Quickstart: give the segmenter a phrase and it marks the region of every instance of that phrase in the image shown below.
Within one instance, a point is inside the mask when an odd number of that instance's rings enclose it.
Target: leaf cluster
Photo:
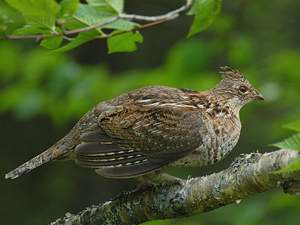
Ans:
[[[123,18],[124,12],[124,0],[87,0],[86,3],[82,3],[78,0],[64,0],[60,1],[52,0],[5,0],[6,4],[2,4],[7,8],[2,12],[8,19],[0,21],[0,31],[4,37],[16,39],[29,38],[40,40],[40,45],[57,53],[68,51],[94,39],[107,39],[108,53],[119,52],[130,52],[137,49],[137,44],[143,42],[143,38],[139,30],[151,25],[142,23],[135,18]],[[221,5],[221,0],[192,0],[192,6],[186,15],[194,16],[194,21],[187,36],[191,36],[207,28],[213,22],[220,11]],[[23,19],[18,27],[13,26],[7,21],[14,21],[17,17]],[[162,18],[157,18],[157,22],[161,22]]]

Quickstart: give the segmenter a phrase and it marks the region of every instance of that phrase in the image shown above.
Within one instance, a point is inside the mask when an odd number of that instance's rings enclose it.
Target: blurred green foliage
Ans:
[[[277,143],[273,144],[273,146],[283,149],[287,149],[300,151],[300,132],[297,133]],[[300,159],[297,159],[285,167],[275,173],[287,173],[300,170]],[[286,124],[284,127],[290,129],[294,131],[300,131],[300,124],[298,120],[297,121]]]
[[[240,141],[234,152],[220,164],[210,168],[170,170],[173,174],[180,176],[192,175],[196,176],[225,168],[237,154],[261,150],[265,151],[274,150],[269,145],[292,135],[291,131],[282,128],[283,124],[299,119],[300,111],[299,97],[300,93],[300,46],[299,37],[300,15],[298,11],[300,3],[291,0],[283,1],[277,0],[270,2],[266,0],[248,1],[235,0],[224,2],[222,12],[206,32],[189,39],[185,38],[191,18],[182,18],[151,30],[143,31],[144,42],[135,53],[106,55],[106,47],[102,45],[103,40],[96,40],[64,55],[51,53],[47,50],[35,47],[36,43],[29,41],[0,41],[0,89],[1,159],[1,175],[46,148],[65,133],[77,119],[98,102],[142,86],[157,84],[201,90],[213,87],[220,78],[217,72],[219,66],[228,65],[240,69],[254,85],[265,95],[266,101],[262,103],[253,103],[241,111],[243,129]],[[125,181],[112,181],[98,177],[92,171],[79,168],[69,162],[51,164],[13,182],[8,182],[1,179],[2,224],[15,224],[30,225],[45,224],[63,215],[66,211],[77,212],[86,206],[105,201],[131,185]],[[300,220],[300,197],[284,195],[281,191],[262,194],[230,206],[223,207],[215,211],[187,218],[145,223],[149,225],[272,225],[298,225]],[[159,5],[147,0],[140,5],[138,1],[126,2],[125,8],[132,12],[161,13],[181,5],[181,1],[161,1]],[[21,23],[23,19],[12,9],[0,1],[0,28],[10,22],[9,28]],[[299,133],[299,122],[286,125]],[[15,21],[9,21],[10,14],[14,17]]]
[[[292,137],[287,138],[280,142],[273,144],[275,146],[279,148],[287,149],[291,149],[298,150],[300,151],[300,133],[298,133],[291,136]]]

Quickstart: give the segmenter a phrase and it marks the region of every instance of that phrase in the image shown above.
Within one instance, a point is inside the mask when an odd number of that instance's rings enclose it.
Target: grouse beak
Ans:
[[[258,91],[256,89],[254,92],[254,99],[257,100],[265,100],[264,96]]]

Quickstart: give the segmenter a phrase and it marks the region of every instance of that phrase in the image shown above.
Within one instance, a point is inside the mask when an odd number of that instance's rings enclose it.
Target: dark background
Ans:
[[[106,201],[120,192],[132,188],[134,182],[130,180],[109,180],[96,175],[93,171],[78,167],[72,162],[53,162],[15,180],[4,180],[4,174],[44,150],[64,135],[85,112],[99,101],[111,98],[129,90],[146,85],[155,84],[183,87],[201,90],[213,87],[221,77],[217,73],[219,66],[228,65],[240,69],[255,86],[267,97],[265,103],[253,103],[243,109],[241,113],[243,128],[239,143],[231,155],[222,162],[209,168],[180,169],[168,170],[174,175],[186,177],[190,174],[194,176],[210,173],[227,167],[234,157],[242,153],[273,150],[268,144],[276,142],[290,134],[281,125],[300,117],[300,96],[300,1],[233,0],[224,2],[222,12],[208,30],[190,39],[185,38],[192,19],[184,16],[174,21],[143,31],[144,42],[136,52],[107,55],[105,40],[93,41],[63,55],[52,55],[40,48],[33,41],[0,41],[0,137],[1,143],[0,176],[1,225],[37,225],[46,224],[62,216],[68,211],[75,213],[90,205]],[[283,194],[279,189],[244,200],[238,205],[227,206],[214,211],[189,218],[150,222],[145,224],[210,225],[298,225],[300,220],[300,198]],[[153,15],[169,11],[179,6],[183,1],[127,0],[125,10],[129,13]],[[0,8],[6,6],[0,1]]]

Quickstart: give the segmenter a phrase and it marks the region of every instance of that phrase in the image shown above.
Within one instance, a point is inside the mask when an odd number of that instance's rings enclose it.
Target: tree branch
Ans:
[[[186,4],[177,9],[169,12],[165,14],[158,16],[143,16],[137,15],[131,14],[133,15],[127,14],[122,14],[119,16],[123,19],[133,20],[142,21],[146,21],[151,22],[160,21],[162,20],[167,21],[172,20],[178,17],[180,13],[181,13],[188,10],[192,5],[193,4],[193,0],[186,0]]]
[[[50,225],[94,225],[98,224],[105,225],[135,225],[147,221],[158,219],[175,218],[208,211],[230,204],[258,193],[264,192],[277,187],[283,187],[285,192],[296,194],[300,194],[300,171],[285,173],[273,173],[285,167],[294,160],[300,157],[299,152],[290,150],[279,150],[266,154],[256,153],[245,155],[235,160],[229,168],[222,171],[208,176],[190,179],[180,184],[154,186],[122,194],[113,200],[100,205],[89,207],[77,215],[67,213],[65,217],[54,222]]]
[[[107,21],[103,22],[96,23],[92,25],[82,28],[70,30],[66,30],[62,29],[62,32],[53,32],[49,34],[26,35],[5,35],[4,38],[13,40],[26,39],[36,39],[37,41],[42,40],[46,38],[58,36],[62,36],[68,38],[68,36],[76,34],[90,31],[96,29],[102,28],[119,20],[137,21],[141,21],[150,22],[145,24],[138,26],[135,30],[143,29],[166,22],[172,20],[176,19],[181,13],[186,11],[193,5],[193,0],[186,0],[185,4],[179,8],[162,15],[154,16],[145,16],[141,15],[129,14],[122,13],[116,16],[107,19]],[[114,35],[113,33],[109,34],[105,34],[102,36],[98,36],[101,38],[106,38],[110,37]],[[116,33],[116,35],[122,33]]]

